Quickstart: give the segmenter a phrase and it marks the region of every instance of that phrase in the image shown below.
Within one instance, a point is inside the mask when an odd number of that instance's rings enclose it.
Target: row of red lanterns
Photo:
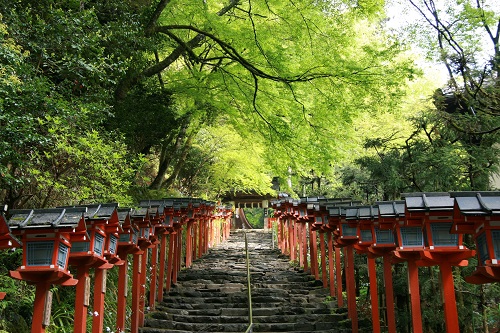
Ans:
[[[183,263],[188,268],[194,259],[202,256],[212,246],[229,236],[231,207],[216,205],[216,203],[194,198],[172,198],[168,199],[141,201],[137,209],[119,208],[116,203],[28,210],[10,210],[0,216],[0,249],[22,248],[23,254],[22,265],[16,270],[10,272],[11,277],[37,285],[36,291],[31,332],[42,333],[50,323],[51,294],[50,285],[76,286],[76,295],[74,319],[74,333],[86,333],[87,316],[90,305],[90,270],[94,269],[92,333],[103,332],[103,314],[107,270],[115,266],[119,266],[118,297],[115,332],[125,331],[128,282],[127,275],[129,254],[133,259],[132,289],[130,332],[135,333],[144,322],[144,312],[146,307],[154,308],[156,300],[162,300],[164,290],[168,290],[175,281]],[[185,262],[181,263],[183,240],[186,239]],[[149,271],[149,298],[146,300],[146,284]],[[69,267],[76,268],[76,277],[70,272]],[[217,219],[222,221],[216,228],[213,222]]]
[[[332,296],[337,295],[338,305],[343,307],[342,284],[338,282],[336,288],[333,281],[341,281],[340,248],[344,250],[348,313],[352,323],[353,333],[358,331],[354,278],[354,252],[367,255],[370,284],[373,332],[380,332],[380,324],[376,277],[375,258],[383,257],[387,323],[389,333],[397,332],[393,299],[392,280],[392,263],[407,261],[412,311],[413,333],[420,333],[422,329],[418,275],[418,267],[438,265],[440,269],[446,327],[448,332],[458,332],[458,317],[455,299],[452,266],[467,266],[469,258],[475,255],[476,251],[467,248],[463,243],[464,234],[471,234],[476,242],[478,265],[474,274],[465,280],[471,283],[500,282],[500,192],[454,192],[449,193],[408,193],[402,195],[403,200],[379,202],[371,206],[364,206],[347,198],[336,199],[318,198],[284,199],[273,202],[278,229],[279,244],[283,253],[290,255],[292,260],[298,259],[300,265],[308,269],[307,254],[310,254],[311,273],[319,279],[316,249],[316,233],[319,232],[321,249],[323,283],[327,288],[326,256],[329,260],[330,292]],[[326,255],[324,235],[327,235],[328,255]],[[332,258],[335,251],[335,270]]]

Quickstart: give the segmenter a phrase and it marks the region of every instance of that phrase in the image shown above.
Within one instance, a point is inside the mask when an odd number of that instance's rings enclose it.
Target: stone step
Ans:
[[[230,240],[225,242],[216,248],[212,248],[203,258],[195,260],[192,267],[179,273],[177,282],[164,297],[163,302],[157,305],[155,311],[146,314],[145,327],[140,329],[140,333],[225,332],[245,332],[248,326],[248,302],[246,257],[243,252],[244,245],[243,234],[238,232],[232,232]],[[252,315],[254,323],[253,332],[309,332],[340,333],[349,332],[350,325],[346,325],[346,313],[335,311],[334,302],[326,302],[329,291],[322,287],[322,283],[303,271],[290,266],[289,259],[276,250],[271,249],[271,237],[270,233],[251,232],[247,233],[250,252],[250,273],[252,292]]]
[[[219,323],[223,324],[232,323],[248,323],[248,309],[239,309],[235,312],[220,310],[198,312],[198,315],[193,315],[192,312],[176,314],[171,312],[155,312],[148,317],[148,321],[169,321],[185,323]],[[279,313],[282,311],[276,311],[276,313],[262,313],[262,315],[258,315],[259,311],[253,311],[253,323],[282,323],[287,322],[291,323],[304,322],[312,323],[320,321],[323,323],[337,323],[345,318],[339,314],[315,314],[297,311],[297,313],[289,314]]]

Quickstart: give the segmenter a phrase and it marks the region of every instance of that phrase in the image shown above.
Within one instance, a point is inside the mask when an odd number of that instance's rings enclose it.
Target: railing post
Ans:
[[[244,232],[245,246],[246,258],[247,274],[247,278],[248,300],[248,310],[249,324],[248,328],[245,333],[252,332],[253,332],[253,322],[252,307],[251,286],[251,282],[250,267],[249,258],[248,245],[247,234],[248,233]]]

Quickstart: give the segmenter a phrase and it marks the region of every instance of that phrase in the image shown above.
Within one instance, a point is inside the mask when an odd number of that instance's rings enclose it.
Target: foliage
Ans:
[[[168,87],[178,102],[178,115],[190,115],[174,136],[159,142],[158,175],[151,184],[153,188],[172,185],[179,176],[178,168],[187,166],[184,162],[189,150],[193,149],[192,137],[206,122],[205,115],[228,122],[246,139],[266,142],[266,162],[276,174],[286,174],[290,163],[295,171],[302,174],[302,165],[314,165],[314,169],[325,170],[326,162],[337,156],[337,148],[332,146],[335,140],[321,140],[324,135],[337,136],[335,129],[349,121],[350,114],[378,106],[383,107],[384,102],[395,102],[401,91],[401,82],[413,73],[409,63],[397,58],[400,48],[383,38],[368,41],[354,32],[363,23],[365,35],[380,36],[380,32],[368,23],[381,6],[337,7],[326,3],[308,7],[303,4],[252,1],[248,4],[233,2],[225,5],[217,3],[195,4],[178,1],[169,2],[161,1],[156,8],[155,14],[146,29],[156,38],[164,42],[156,55],[156,62],[144,63],[139,60],[118,85],[116,95],[119,101],[126,99],[136,84],[157,76],[159,87]],[[382,83],[371,79],[382,76],[386,78]],[[388,66],[388,59],[394,59],[394,66]],[[176,151],[181,152],[180,157],[175,157]],[[385,62],[382,67],[376,62]],[[174,155],[167,159],[161,157]]]
[[[262,208],[244,208],[245,216],[250,224],[253,228],[260,229],[264,228],[264,209]]]
[[[0,122],[2,126],[0,162],[1,190],[0,200],[8,204],[10,208],[21,207],[43,207],[68,204],[90,200],[104,201],[111,200],[129,204],[126,192],[130,186],[132,168],[135,158],[128,158],[125,146],[120,143],[120,137],[101,132],[100,123],[109,108],[109,97],[103,94],[111,76],[107,71],[113,71],[107,65],[107,59],[100,44],[102,31],[89,29],[98,26],[95,16],[90,11],[64,11],[59,7],[50,11],[37,7],[38,3],[22,5],[17,2],[6,8],[4,3],[0,3],[6,24],[2,24],[3,38],[1,46],[2,62],[0,98],[1,106]],[[34,14],[32,5],[40,9],[41,15]],[[33,34],[34,30],[44,38],[39,38]],[[68,33],[68,39],[61,38]]]
[[[8,276],[8,271],[17,269],[21,262],[22,252],[18,250],[14,251],[2,251],[0,254],[0,290],[6,293],[6,297],[0,303],[0,331],[4,330],[10,333],[26,333],[30,332],[29,324],[31,324],[32,308],[34,297],[34,287],[26,285],[26,282],[14,280]]]
[[[431,0],[410,1],[411,6],[423,19],[414,26],[412,38],[427,42],[427,50],[434,52],[435,58],[444,63],[450,80],[447,87],[435,91],[430,103],[421,103],[415,106],[422,112],[408,117],[411,132],[390,125],[393,129],[377,135],[364,136],[364,147],[366,151],[354,161],[356,166],[347,165],[347,170],[358,170],[359,175],[348,173],[343,175],[341,183],[348,188],[353,184],[351,192],[355,197],[359,197],[359,185],[369,183],[372,188],[366,191],[366,201],[397,199],[401,192],[427,191],[486,190],[491,188],[490,179],[498,170],[498,130],[500,124],[497,116],[498,100],[498,40],[492,39],[493,28],[499,14],[489,2],[477,2],[461,1],[452,6],[450,0],[444,5]],[[485,44],[477,42],[481,35],[485,40],[493,42],[493,51],[483,52]],[[403,118],[397,122],[407,123]]]

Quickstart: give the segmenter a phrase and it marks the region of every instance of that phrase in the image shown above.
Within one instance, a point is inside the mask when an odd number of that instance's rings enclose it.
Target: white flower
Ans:
[[[99,315],[100,314],[96,311],[94,311],[93,316],[98,317]]]

